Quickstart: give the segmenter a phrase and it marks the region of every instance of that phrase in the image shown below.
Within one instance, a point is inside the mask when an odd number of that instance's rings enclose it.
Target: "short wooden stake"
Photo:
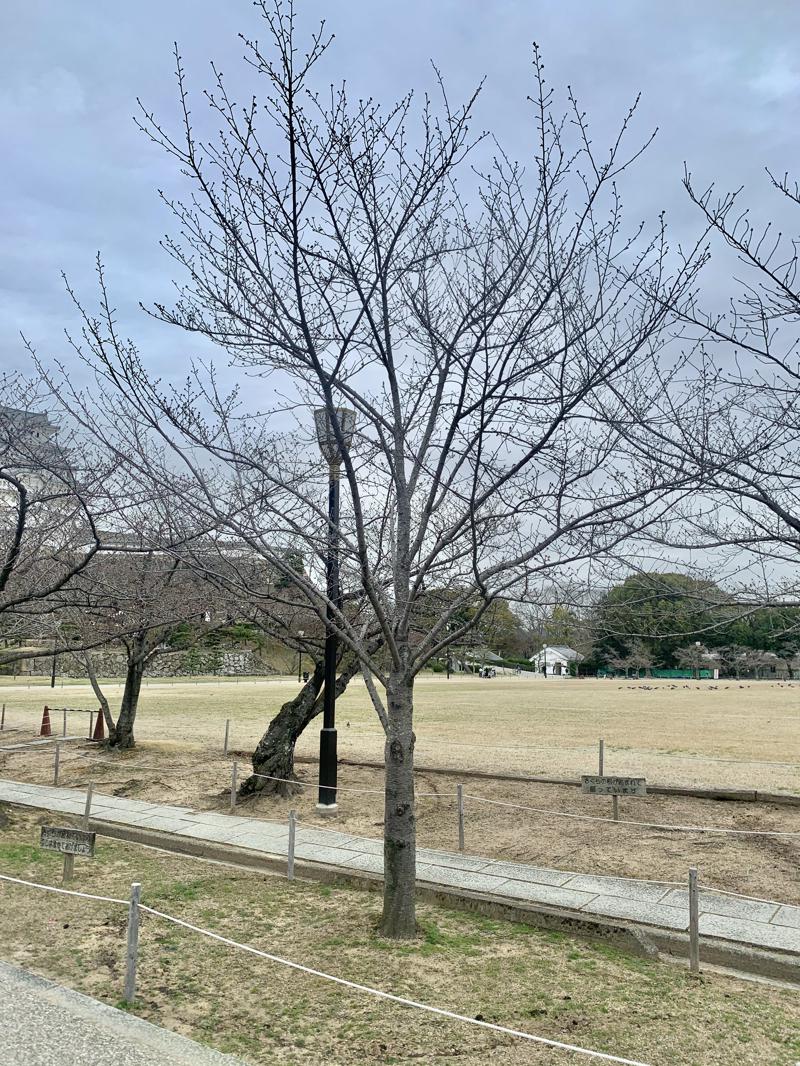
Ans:
[[[225,726],[223,753],[224,756],[228,756],[229,736],[230,719],[226,719]]]
[[[2,709],[0,712],[0,731],[4,730],[5,713],[6,707],[5,703],[2,704]]]
[[[288,841],[287,860],[287,879],[294,880],[295,841],[296,835],[296,810],[290,810],[289,815]]]
[[[88,831],[93,793],[93,784],[90,782],[87,787],[85,806],[83,818],[83,829]]]
[[[464,821],[464,809],[463,786],[460,782],[457,785],[457,800],[458,822],[458,829],[459,851],[464,853],[465,844]]]
[[[698,873],[696,868],[690,868],[689,873],[689,938],[690,972],[694,975],[699,975],[700,971],[699,917],[699,900]]]
[[[128,1006],[133,1005],[135,996],[138,953],[139,919],[139,908],[141,889],[141,883],[132,883],[131,890],[127,931],[126,967],[123,997]]]
[[[604,776],[604,738],[600,737],[599,740],[599,776]]]
[[[59,743],[56,741],[54,756],[54,765],[53,782],[54,786],[58,786],[59,782],[60,747]]]
[[[235,808],[236,804],[237,782],[238,764],[235,759],[232,763],[231,782],[230,807],[231,811]]]
[[[64,859],[63,874],[62,878],[63,882],[71,881],[74,873],[74,860],[75,856],[72,854],[65,854]]]
[[[63,723],[62,734],[65,738],[67,735],[67,711],[65,708],[63,711]]]
[[[612,796],[613,819],[615,822],[619,822],[619,798],[617,794]]]

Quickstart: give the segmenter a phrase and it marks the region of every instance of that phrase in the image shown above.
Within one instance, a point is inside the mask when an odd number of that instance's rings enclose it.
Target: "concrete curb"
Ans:
[[[688,934],[628,920],[618,920],[550,905],[523,901],[514,902],[489,894],[419,881],[417,887],[419,898],[442,905],[541,928],[609,939],[618,943],[632,954],[642,957],[658,957],[682,962],[688,959]],[[286,872],[286,858],[224,844],[113,823],[90,820],[90,827],[100,835],[153,847],[166,851],[282,875]],[[791,952],[765,949],[706,936],[702,936],[702,962],[748,974],[775,979],[800,986],[800,957]],[[382,877],[367,871],[354,871],[320,862],[295,859],[295,876],[325,883],[338,883],[373,891],[383,891]]]

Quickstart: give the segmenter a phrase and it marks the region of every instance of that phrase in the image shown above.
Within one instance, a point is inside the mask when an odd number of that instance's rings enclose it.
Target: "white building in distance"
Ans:
[[[578,664],[583,659],[582,655],[573,649],[566,646],[554,646],[544,645],[540,651],[531,657],[530,661],[542,675],[564,677],[570,676],[570,663]]]

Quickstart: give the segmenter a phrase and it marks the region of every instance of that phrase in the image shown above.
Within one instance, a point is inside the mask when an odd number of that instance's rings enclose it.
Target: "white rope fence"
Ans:
[[[138,911],[144,912],[209,939],[285,967],[379,999],[455,1021],[554,1049],[622,1066],[648,1066],[647,1063],[575,1045],[489,1022],[378,989],[315,969],[229,938],[138,902],[140,884],[131,885],[131,901],[57,888],[0,874],[0,881],[58,894],[121,905],[129,907],[129,913],[126,991],[131,993],[128,1003],[133,1002],[138,949]]]
[[[570,812],[494,799],[470,792],[469,801],[506,809],[523,811],[549,817],[658,830],[668,832],[726,835],[738,837],[771,838],[800,838],[800,831],[746,829],[742,828],[664,823]],[[464,850],[465,801],[468,797],[462,785],[458,783],[456,792],[415,792],[415,799],[455,800],[457,804],[460,850]],[[163,773],[184,768],[176,765],[153,765],[136,763],[126,767],[123,762],[104,762],[93,753],[70,752],[71,759],[91,759],[93,767],[100,769],[154,770]],[[249,776],[289,785],[295,788],[315,787],[314,783],[251,772]],[[232,760],[231,768],[230,809],[236,808],[239,777],[239,765],[237,760]],[[353,787],[337,785],[337,792],[353,794],[385,796],[384,790]],[[54,786],[59,784],[59,770],[65,761],[57,740],[54,745]],[[7,754],[23,754],[23,752],[10,752]]]
[[[553,817],[633,826],[679,832],[728,834],[735,835],[769,837],[800,837],[800,830],[796,831],[755,830],[720,827],[659,823],[620,818],[616,820],[601,816],[554,810],[492,799],[469,792],[469,800],[494,806],[531,812]],[[428,793],[415,791],[415,798],[432,798],[444,800],[465,800],[467,795],[459,784],[457,793],[445,792]],[[254,773],[249,775],[299,787],[314,787],[314,783]],[[355,793],[372,794],[384,796],[384,790],[377,790],[345,787],[337,785],[337,791]]]
[[[621,818],[613,821],[607,817],[576,813],[558,811],[491,799],[470,793],[470,800],[500,807],[528,811],[554,817],[607,823],[611,821],[615,825],[628,825],[679,832],[729,834],[736,835],[770,837],[800,837],[800,831],[752,830],[718,827],[657,823]]]
[[[316,787],[315,782],[306,782],[295,779],[286,779],[254,772],[250,772],[247,776],[291,784],[298,787]],[[343,786],[336,784],[336,791],[340,792],[370,794],[384,796],[386,791],[382,789],[369,789]],[[437,792],[423,792],[415,791],[415,798],[436,798],[443,799],[456,797],[457,793]]]

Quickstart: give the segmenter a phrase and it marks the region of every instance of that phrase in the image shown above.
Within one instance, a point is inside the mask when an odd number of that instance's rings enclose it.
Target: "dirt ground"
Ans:
[[[596,772],[598,737],[605,737],[605,772],[642,775],[654,782],[800,791],[800,682],[772,682],[558,679],[506,675],[486,680],[462,676],[422,675],[414,691],[418,763],[457,769],[477,768],[533,774],[571,775]],[[226,717],[231,719],[231,743],[238,749],[251,751],[280,704],[298,691],[297,679],[286,677],[254,680],[148,681],[144,687],[136,729],[139,740],[179,749],[221,750]],[[51,690],[44,679],[20,683],[6,677],[0,680],[0,700],[7,703],[6,723],[29,728],[39,721],[43,704],[93,708],[97,706],[88,685],[68,682]],[[384,739],[362,682],[354,680],[338,703],[339,749],[343,757],[382,759]],[[300,740],[299,754],[314,755],[318,745],[318,731],[312,726]],[[119,699],[122,687],[117,683],[106,686],[110,700]]]
[[[609,942],[580,939],[423,904],[419,909],[420,936],[415,942],[389,943],[375,934],[380,898],[342,886],[295,882],[100,839],[94,860],[77,860],[72,889],[126,899],[131,881],[141,881],[143,903],[261,949],[323,971],[464,1014],[586,1048],[601,1050],[660,1066],[792,1066],[800,1057],[800,999],[795,991],[709,973],[697,981],[677,967],[624,955]],[[146,914],[142,921],[136,1014],[262,1066],[358,1066],[362,1064],[439,1063],[443,1066],[561,1066],[586,1059],[377,1000],[218,944]],[[125,907],[55,896],[0,882],[0,957],[119,1006],[125,949]],[[61,857],[38,849],[39,825],[52,818],[0,806],[0,869],[5,873],[46,884],[60,884]]]
[[[610,798],[587,796],[574,787],[487,780],[465,780],[465,850],[488,858],[524,861],[570,871],[684,882],[690,866],[698,867],[703,885],[796,904],[800,901],[800,837],[782,838],[677,832],[612,822]],[[96,792],[201,809],[228,810],[232,762],[218,753],[187,751],[142,742],[134,751],[116,755],[88,743],[65,745],[60,762],[60,784],[84,790],[91,780]],[[293,807],[303,822],[377,838],[383,832],[383,772],[344,765],[340,769],[339,814],[322,819],[315,811],[317,764],[297,764],[297,775],[308,784],[294,797],[258,796],[239,801],[236,813],[284,823]],[[654,795],[620,800],[620,818],[664,824],[800,833],[800,807],[715,801]],[[417,777],[419,846],[456,850],[458,844],[455,790],[459,777],[420,773]],[[53,750],[51,746],[17,753],[0,753],[0,776],[45,784],[53,782]],[[602,816],[606,821],[585,821],[488,804],[483,799],[575,814]],[[240,761],[240,781],[250,764]]]

